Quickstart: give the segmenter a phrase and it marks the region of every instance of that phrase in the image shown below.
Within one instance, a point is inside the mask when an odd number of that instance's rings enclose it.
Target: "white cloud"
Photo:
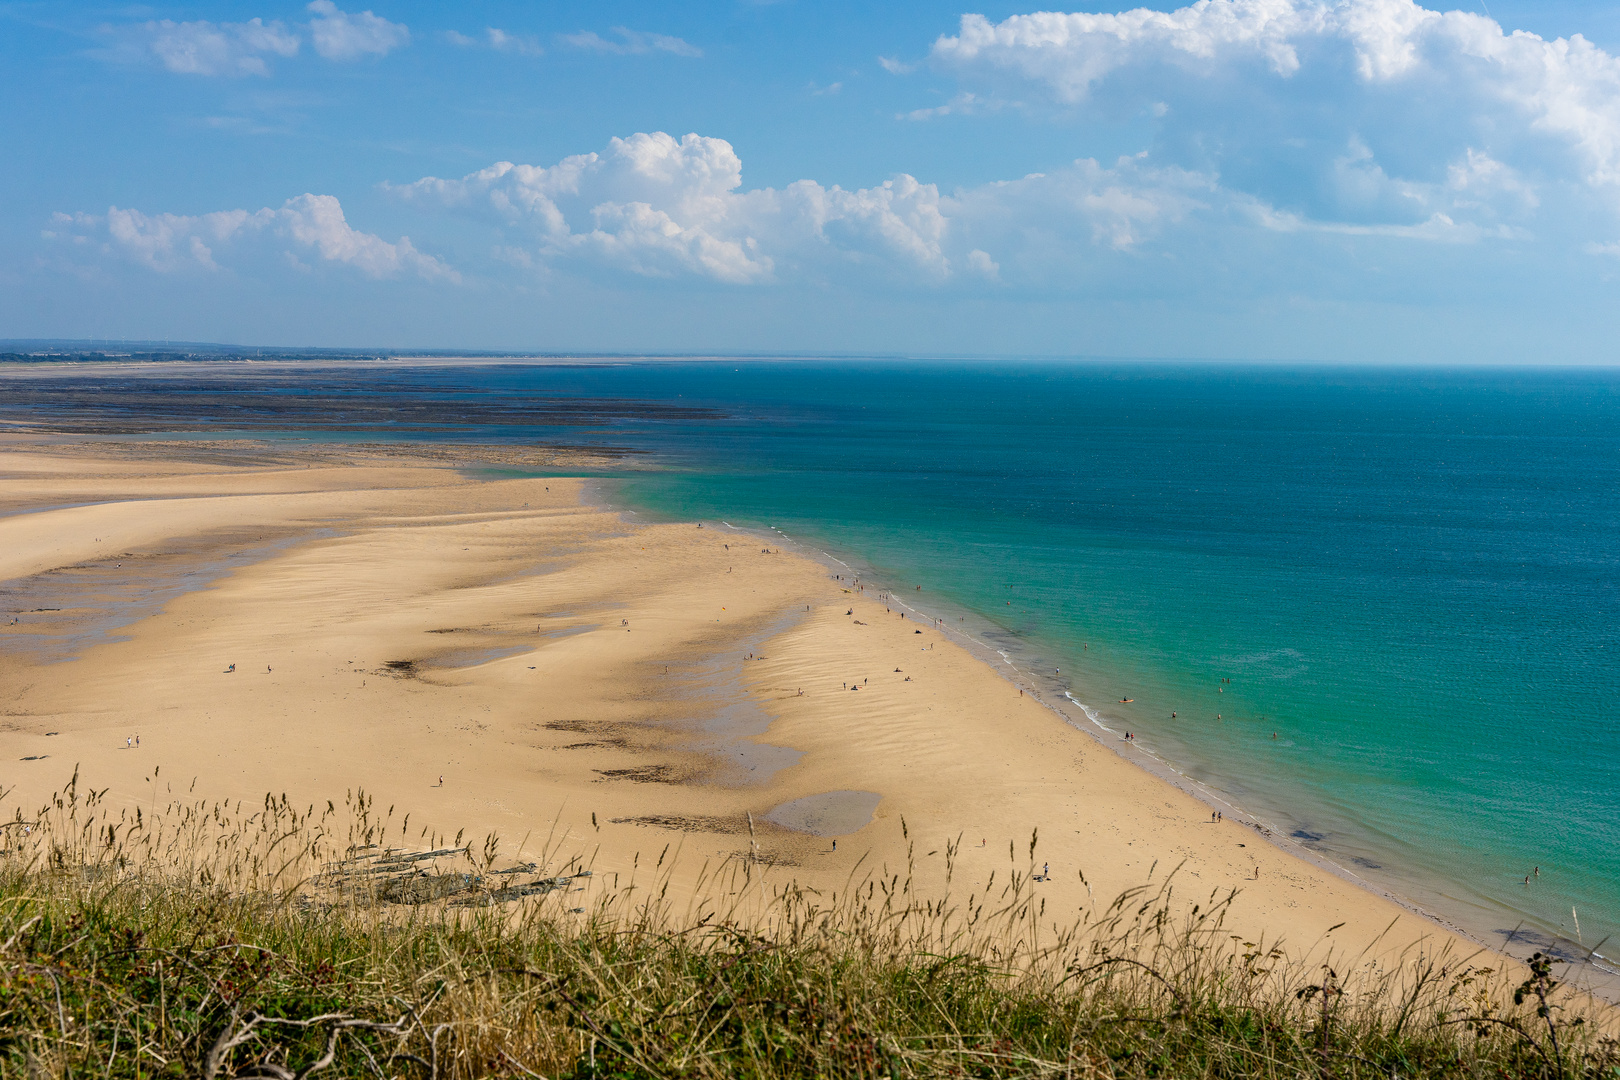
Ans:
[[[500,29],[491,27],[486,29],[486,37],[490,47],[498,51],[509,52],[520,55],[535,56],[543,55],[544,50],[535,38],[513,34]]]
[[[105,252],[122,255],[152,269],[167,272],[189,267],[219,270],[214,253],[222,247],[260,241],[289,243],[314,252],[323,261],[350,266],[373,278],[395,277],[408,270],[424,278],[459,280],[456,272],[439,260],[416,250],[407,236],[391,244],[372,234],[353,229],[347,222],[339,201],[334,196],[306,194],[288,200],[280,209],[228,210],[193,216],[166,213],[150,215],[134,209],[109,208],[106,214],[56,214],[51,237],[82,245],[98,242]],[[302,266],[294,251],[283,247],[282,256]]]
[[[265,56],[292,57],[299,49],[299,38],[281,23],[256,18],[242,23],[152,21],[112,32],[123,39],[113,53],[130,59],[143,54],[155,60],[170,72],[210,76],[269,75]]]
[[[879,55],[877,59],[880,66],[886,71],[892,74],[908,74],[916,69],[916,65],[904,63],[895,58]]]
[[[971,87],[1100,115],[1154,115],[1159,122],[1155,158],[1217,171],[1231,184],[1239,173],[1257,195],[1296,204],[1300,211],[1365,223],[1417,225],[1440,211],[1499,217],[1536,209],[1548,185],[1573,184],[1604,191],[1610,209],[1620,209],[1620,61],[1579,36],[1550,41],[1523,31],[1508,32],[1482,13],[1428,10],[1411,0],[1204,0],[1171,12],[1136,10],[1110,14],[1044,12],[991,21],[979,15],[963,15],[958,33],[937,39],[930,57]],[[1293,192],[1284,177],[1303,177]],[[1449,192],[1458,206],[1436,203]]]
[[[313,45],[319,55],[330,60],[350,60],[366,55],[383,55],[408,43],[410,35],[406,25],[391,22],[367,10],[357,14],[349,13],[338,9],[333,0],[312,0],[306,8],[316,16],[309,24]]]
[[[978,249],[973,249],[968,252],[966,261],[968,268],[988,279],[995,280],[999,275],[1000,266],[985,251]]]
[[[443,31],[443,37],[451,43],[466,48],[483,46],[497,51],[529,56],[544,55],[545,49],[535,37],[516,34],[496,27],[487,27],[480,39],[451,30]]]
[[[586,50],[622,55],[637,55],[655,52],[663,52],[686,57],[702,57],[702,50],[680,38],[661,34],[634,31],[624,27],[616,27],[610,32],[618,37],[618,41],[605,38],[592,31],[588,31],[562,36],[562,40],[570,46]]]
[[[99,55],[116,61],[155,61],[172,73],[211,76],[267,76],[271,71],[266,57],[290,58],[297,54],[303,41],[299,30],[279,22],[255,18],[242,23],[158,20],[118,27],[102,27],[114,44]],[[381,55],[409,42],[409,29],[366,11],[355,15],[338,9],[332,0],[314,0],[306,6],[315,16],[307,27],[316,53],[329,60],[346,60],[369,54]],[[515,38],[509,43],[513,48],[521,43]],[[491,30],[491,43],[500,32]],[[461,38],[451,32],[451,41]]]
[[[976,94],[969,92],[962,92],[953,96],[950,101],[943,105],[927,108],[919,108],[897,116],[897,119],[920,121],[956,114],[969,114],[983,110],[987,105]]]
[[[1039,262],[1091,260],[1109,253],[1126,254],[1201,208],[1226,201],[1211,178],[1184,170],[1149,168],[1131,158],[1109,169],[1087,159],[1060,170],[947,194],[906,174],[872,187],[850,190],[802,179],[783,188],[742,189],[742,163],[727,141],[690,134],[678,140],[661,132],[612,140],[606,152],[574,156],[547,167],[501,162],[459,179],[428,178],[389,190],[424,209],[444,208],[481,218],[498,230],[500,251],[527,250],[539,264],[578,262],[649,277],[692,277],[738,285],[789,280],[834,281],[855,273],[912,286],[937,286],[959,279],[1000,279],[1036,248]]]

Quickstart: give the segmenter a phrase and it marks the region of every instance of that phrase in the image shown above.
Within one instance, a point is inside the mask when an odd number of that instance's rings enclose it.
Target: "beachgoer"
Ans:
[[[837,849],[837,840],[835,837],[832,841],[832,849],[835,853]]]
[[[1172,718],[1176,718],[1177,716],[1176,712],[1172,711]]]
[[[1539,878],[1540,874],[1539,869],[1539,865],[1533,869],[1534,877]],[[137,746],[138,744],[138,736],[137,738]]]
[[[1260,870],[1259,866],[1255,866],[1255,880],[1258,880],[1260,877]]]
[[[1042,873],[1043,879],[1049,878],[1049,863],[1043,863],[1043,869]]]
[[[444,784],[444,778],[442,774],[440,774],[438,780],[438,786],[442,787]]]
[[[1217,822],[1224,822],[1224,813],[1220,811],[1217,811]]]

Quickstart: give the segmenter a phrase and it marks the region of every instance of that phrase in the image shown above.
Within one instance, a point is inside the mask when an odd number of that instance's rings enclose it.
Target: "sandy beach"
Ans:
[[[0,449],[0,743],[6,811],[38,804],[73,774],[138,806],[169,790],[257,802],[268,792],[316,806],[362,788],[417,829],[499,835],[512,855],[564,851],[591,864],[604,884],[678,847],[677,888],[704,867],[751,854],[751,843],[776,879],[836,891],[860,868],[903,867],[911,853],[919,894],[944,890],[946,845],[956,846],[954,892],[982,891],[993,872],[1050,870],[1038,887],[1054,920],[1171,873],[1186,904],[1240,889],[1229,922],[1234,932],[1303,949],[1331,940],[1339,951],[1388,957],[1417,943],[1467,956],[1479,947],[1391,900],[1285,850],[1239,820],[1211,821],[1211,806],[1153,775],[1020,690],[961,643],[816,559],[714,522],[645,524],[594,499],[586,480],[492,478],[446,452],[312,451],[12,443]]]

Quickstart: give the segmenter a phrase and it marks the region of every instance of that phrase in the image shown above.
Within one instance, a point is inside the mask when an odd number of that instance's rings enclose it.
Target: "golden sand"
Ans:
[[[318,806],[361,787],[416,831],[499,833],[511,853],[575,852],[608,881],[676,845],[688,883],[700,866],[756,853],[778,880],[837,890],[857,868],[916,866],[917,890],[943,889],[946,844],[959,844],[953,892],[982,890],[992,871],[1051,867],[1040,888],[1053,919],[1172,872],[1188,904],[1236,888],[1235,931],[1304,948],[1328,939],[1351,953],[1378,939],[1381,956],[1420,941],[1470,954],[1477,947],[1330,869],[1296,857],[1236,820],[1212,824],[1210,807],[1148,773],[1016,688],[951,637],[851,587],[818,561],[710,523],[650,524],[591,503],[579,479],[478,479],[443,459],[353,452],[255,460],[253,454],[14,446],[0,452],[0,654],[0,775],[11,807],[36,805],[78,769],[87,783],[143,805],[170,791],[257,802],[268,792]],[[115,600],[129,625],[102,633]]]

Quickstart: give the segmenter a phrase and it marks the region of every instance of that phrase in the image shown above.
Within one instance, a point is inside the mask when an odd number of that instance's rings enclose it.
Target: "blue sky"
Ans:
[[[1613,363],[1620,321],[1620,7],[1553,0],[1430,8],[1403,0],[1216,0],[1133,9],[1095,5],[1045,12],[1031,5],[779,3],[254,3],[196,5],[0,4],[0,335],[480,349],[1151,356],[1382,362]]]

